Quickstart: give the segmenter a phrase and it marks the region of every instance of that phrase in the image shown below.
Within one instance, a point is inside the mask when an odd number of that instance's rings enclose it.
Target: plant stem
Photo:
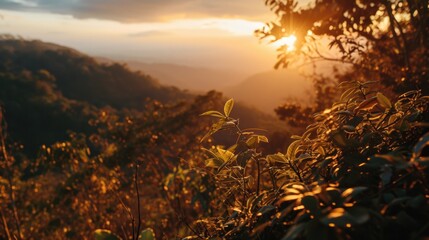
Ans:
[[[136,232],[137,234],[135,239],[137,240],[140,232],[141,224],[141,214],[140,197],[138,183],[138,175],[139,165],[136,161],[135,166],[135,186],[137,197],[137,201],[138,215],[138,219],[137,230]]]

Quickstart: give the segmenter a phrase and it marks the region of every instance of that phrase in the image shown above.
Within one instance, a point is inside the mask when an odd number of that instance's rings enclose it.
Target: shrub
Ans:
[[[237,133],[236,144],[228,147],[214,146],[206,151],[209,158],[205,161],[208,172],[214,176],[220,205],[218,215],[195,222],[195,228],[200,230],[197,234],[188,238],[208,238],[219,237],[231,239],[305,239],[401,239],[418,238],[429,235],[428,223],[429,215],[428,195],[429,191],[427,180],[428,168],[427,148],[429,144],[428,125],[428,110],[429,96],[422,96],[419,90],[406,92],[398,97],[393,102],[382,93],[371,90],[373,82],[350,81],[339,84],[343,91],[341,98],[328,109],[314,115],[314,123],[309,125],[303,136],[292,136],[296,140],[291,143],[286,152],[272,155],[265,155],[259,151],[259,145],[264,142],[269,142],[267,138],[252,131],[240,129],[238,120],[229,116],[233,106],[233,99],[225,103],[224,112],[210,111],[203,113],[217,119],[207,136],[221,130],[232,129]]]

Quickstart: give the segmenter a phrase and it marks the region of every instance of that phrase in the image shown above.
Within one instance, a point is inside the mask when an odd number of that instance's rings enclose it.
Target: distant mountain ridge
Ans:
[[[100,64],[92,58],[75,50],[50,43],[46,43],[36,40],[30,41],[10,39],[0,41],[0,61],[7,64],[0,65],[0,71],[18,73],[22,71],[28,71],[35,73],[41,70],[47,71],[51,76],[55,78],[55,84],[59,91],[67,98],[88,102],[97,106],[109,105],[115,107],[130,107],[139,108],[147,97],[159,100],[163,102],[176,101],[180,99],[189,98],[190,95],[176,88],[163,86],[156,80],[150,76],[145,74],[130,71],[125,65],[115,63],[109,64]]]
[[[128,113],[146,111],[145,104],[150,99],[165,103],[178,104],[190,104],[197,96],[177,88],[164,86],[151,76],[140,72],[133,72],[124,64],[119,64],[114,62],[101,64],[91,57],[72,49],[58,45],[35,40],[10,39],[0,39],[0,105],[5,114],[8,124],[8,131],[13,140],[21,143],[28,149],[27,153],[34,155],[42,144],[51,144],[68,138],[68,131],[89,135],[97,129],[89,124],[90,120],[97,119],[103,108],[108,107],[112,111]],[[237,103],[234,108],[233,116],[241,119],[242,127],[262,128],[268,130],[280,130],[284,129],[280,120],[242,104]],[[220,94],[211,94],[217,97],[214,101],[221,103],[225,101]],[[197,118],[200,113],[210,109],[205,109],[194,114]]]
[[[294,100],[302,102],[308,101],[309,93],[312,88],[312,83],[301,75],[297,70],[289,69],[283,70],[273,70],[256,74],[246,79],[242,82],[234,86],[225,88],[222,90],[227,96],[232,96],[239,101],[244,102],[264,112],[273,114],[276,107],[284,103],[288,100]]]
[[[139,70],[157,78],[163,85],[174,86],[192,91],[207,91],[215,89],[218,90],[230,85],[238,84],[245,76],[244,74],[226,70],[220,70],[198,67],[193,67],[182,65],[166,63],[146,63],[135,61],[126,61],[131,70]]]

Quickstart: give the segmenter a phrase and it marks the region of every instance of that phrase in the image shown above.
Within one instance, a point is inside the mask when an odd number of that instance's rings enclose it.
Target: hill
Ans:
[[[292,69],[288,69],[284,70],[274,70],[256,74],[248,78],[242,82],[234,86],[223,89],[224,93],[229,96],[234,96],[234,98],[255,107],[260,110],[267,113],[273,114],[275,108],[285,102],[285,100],[293,99],[299,101],[309,101],[308,97],[308,93],[311,89],[311,82],[307,80],[296,71]]]
[[[130,69],[144,72],[158,79],[163,85],[174,86],[192,91],[200,91],[218,90],[230,85],[234,85],[243,79],[245,75],[237,72],[195,67],[186,66],[174,64],[160,63],[146,63],[135,61],[128,61],[127,63]]]
[[[35,40],[31,41],[11,38],[2,38],[0,42],[0,104],[4,107],[12,139],[24,145],[28,154],[34,154],[41,145],[49,144],[66,139],[70,131],[89,135],[97,129],[89,125],[89,121],[98,117],[103,108],[107,107],[121,115],[137,115],[148,110],[145,106],[152,99],[164,104],[171,105],[180,103],[189,106],[196,96],[175,87],[166,87],[149,75],[141,72],[131,71],[126,65],[115,63],[100,63],[91,57],[72,49],[54,44]],[[263,128],[269,130],[277,128],[281,125],[280,121],[255,109],[238,104],[236,108],[236,117],[243,119],[243,126]],[[224,101],[221,94],[211,94],[211,100],[220,104]],[[204,106],[200,106],[199,112],[194,112],[195,117],[205,111]]]
[[[149,75],[136,72],[130,71],[126,65],[116,63],[108,64],[100,64],[92,58],[75,50],[57,45],[36,40],[30,41],[15,39],[2,39],[0,46],[0,72],[19,73],[23,71],[28,71],[31,73],[36,73],[43,69],[47,74],[53,77],[56,87],[64,96],[68,98],[87,102],[99,107],[108,105],[118,108],[127,107],[140,108],[143,104],[145,99],[149,97],[164,102],[171,102],[190,97],[188,94],[176,88],[163,86],[156,80]]]

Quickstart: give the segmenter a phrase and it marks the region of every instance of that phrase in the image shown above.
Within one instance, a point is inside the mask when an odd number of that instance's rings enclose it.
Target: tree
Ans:
[[[428,78],[429,55],[428,48],[429,42],[428,35],[429,29],[428,0],[415,1],[411,0],[315,0],[305,6],[300,1],[292,0],[265,0],[266,5],[272,9],[278,17],[277,21],[267,23],[265,27],[256,31],[260,38],[270,38],[275,41],[292,34],[297,37],[297,52],[287,52],[287,47],[280,47],[276,67],[286,67],[294,54],[304,55],[310,60],[321,60],[338,61],[351,64],[356,77],[375,80],[397,92],[419,88],[426,94],[429,89],[427,82]],[[327,47],[335,49],[340,53],[333,57],[325,54],[320,40],[324,38],[329,40]]]
[[[195,226],[202,230],[193,238],[264,239],[421,239],[429,237],[429,222],[428,147],[429,97],[427,93],[427,54],[428,48],[426,38],[428,1],[350,1],[318,0],[312,5],[302,7],[292,0],[283,1],[273,0],[266,2],[279,17],[279,23],[269,23],[266,28],[258,31],[261,37],[274,37],[274,41],[293,33],[301,40],[296,53],[304,55],[312,60],[320,59],[350,63],[352,67],[344,74],[335,77],[340,82],[336,87],[341,94],[332,99],[333,105],[320,100],[315,103],[316,107],[305,109],[305,114],[314,116],[301,136],[295,135],[287,151],[265,156],[259,146],[259,142],[268,142],[267,138],[250,131],[241,130],[237,120],[229,116],[232,99],[225,104],[225,114],[215,111],[205,112],[217,120],[209,134],[224,128],[236,129],[237,135],[236,144],[224,147],[218,146],[209,150],[207,156],[207,171],[216,177],[216,188],[223,203],[219,208],[225,210],[214,217],[196,222]],[[331,40],[329,46],[337,48],[340,53],[338,58],[327,57],[318,47],[318,41],[324,37]],[[282,46],[277,67],[286,67],[292,55]],[[318,98],[333,97],[335,93],[325,95],[321,90]],[[327,83],[316,79],[317,85],[322,87]],[[298,107],[285,114],[302,111]]]

